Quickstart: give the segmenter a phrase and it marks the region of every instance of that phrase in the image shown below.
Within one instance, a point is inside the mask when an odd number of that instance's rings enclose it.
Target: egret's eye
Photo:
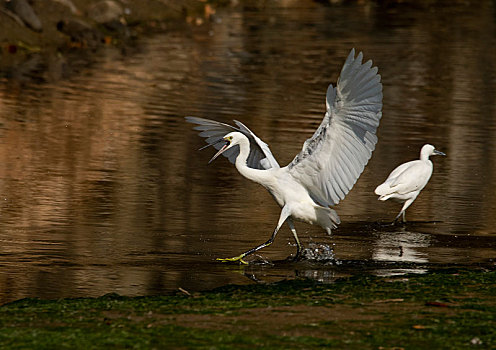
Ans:
[[[228,142],[229,141],[232,141],[233,137],[231,136],[227,137]]]

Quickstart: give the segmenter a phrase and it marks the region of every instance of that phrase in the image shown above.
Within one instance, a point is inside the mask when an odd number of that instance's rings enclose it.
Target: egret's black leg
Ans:
[[[276,228],[269,239],[264,243],[243,253],[238,256],[231,258],[217,258],[216,261],[227,262],[234,262],[238,261],[244,264],[248,264],[242,259],[245,257],[261,249],[266,247],[271,244],[272,244],[280,228],[289,216],[290,212],[289,208],[287,206],[283,207],[283,208]]]
[[[303,249],[302,245],[301,245],[292,219],[290,216],[287,220],[287,222],[293,235],[297,245],[297,250],[296,255],[294,258],[294,260],[299,260],[303,251]]]
[[[404,211],[402,209],[397,216],[395,218],[391,224],[393,226],[397,224],[400,220],[401,216],[404,215]]]

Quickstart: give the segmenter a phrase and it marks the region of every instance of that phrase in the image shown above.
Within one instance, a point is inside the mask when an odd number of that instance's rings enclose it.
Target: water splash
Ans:
[[[266,258],[258,254],[254,254],[253,253],[252,258],[249,262],[249,264],[255,265],[270,266],[274,266],[274,263]]]
[[[302,254],[302,258],[306,260],[311,261],[322,263],[331,264],[339,264],[339,262],[336,258],[333,249],[329,245],[318,243],[309,243],[307,247],[303,250]]]

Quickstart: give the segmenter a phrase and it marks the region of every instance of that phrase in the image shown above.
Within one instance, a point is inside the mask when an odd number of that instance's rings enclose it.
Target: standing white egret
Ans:
[[[294,236],[297,246],[296,259],[300,256],[302,249],[292,219],[312,224],[318,224],[329,233],[340,223],[339,215],[328,206],[337,205],[353,187],[371,156],[377,142],[376,132],[382,113],[382,87],[377,67],[373,67],[370,60],[362,64],[362,52],[355,59],[355,51],[352,49],[341,71],[336,88],[329,86],[326,97],[326,112],[322,122],[311,138],[306,140],[300,153],[286,166],[281,168],[273,156],[268,146],[241,122],[235,121],[236,127],[215,121],[193,117],[186,117],[187,121],[198,124],[195,129],[201,131],[200,136],[205,137],[208,144],[219,150],[210,161],[222,154],[229,159],[243,176],[265,187],[282,209],[277,226],[268,241],[233,258],[216,259],[222,261],[239,261],[245,264],[244,257],[271,244],[283,223],[287,222]]]
[[[405,216],[405,210],[411,205],[428,182],[433,172],[433,165],[429,158],[432,155],[441,155],[445,156],[445,154],[435,149],[435,147],[429,144],[425,144],[421,149],[420,154],[420,159],[401,164],[393,170],[383,184],[379,185],[375,190],[375,194],[379,195],[379,200],[384,201],[391,199],[404,204],[401,210],[393,222],[396,222],[402,215],[402,221],[406,223]]]

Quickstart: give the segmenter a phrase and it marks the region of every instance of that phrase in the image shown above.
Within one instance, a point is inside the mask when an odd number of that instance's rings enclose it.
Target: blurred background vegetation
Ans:
[[[51,54],[70,49],[93,49],[103,45],[121,45],[138,38],[141,34],[180,28],[186,26],[201,26],[210,21],[215,21],[216,8],[230,6],[245,6],[263,8],[275,3],[279,6],[292,5],[298,3],[313,2],[329,6],[353,4],[364,5],[368,3],[387,9],[401,7],[407,10],[411,8],[427,10],[441,6],[446,3],[452,6],[459,3],[470,7],[470,0],[325,0],[149,0],[145,1],[131,0],[0,0],[0,67],[5,67],[24,60],[26,56],[35,53]]]

